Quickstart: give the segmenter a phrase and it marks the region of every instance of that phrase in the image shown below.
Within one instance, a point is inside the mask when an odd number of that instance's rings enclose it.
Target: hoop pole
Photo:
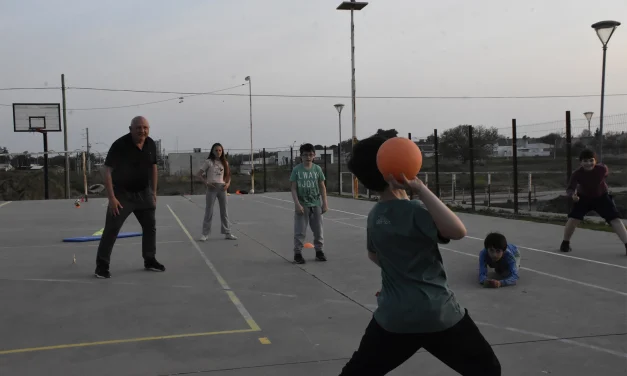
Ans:
[[[45,200],[49,200],[49,184],[48,161],[48,143],[47,132],[39,130],[36,131],[43,134],[43,136],[44,156],[44,196]]]

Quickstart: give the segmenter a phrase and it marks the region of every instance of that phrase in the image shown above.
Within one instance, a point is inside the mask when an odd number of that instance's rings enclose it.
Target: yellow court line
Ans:
[[[261,329],[241,302],[236,295],[231,289],[212,263],[203,252],[179,218],[169,205],[166,205],[183,231],[187,236],[192,244],[201,256],[231,300],[250,327],[254,331],[261,331]]]
[[[186,334],[146,337],[135,338],[92,342],[47,346],[41,347],[25,348],[9,350],[0,350],[0,355],[21,353],[51,350],[95,346],[127,343],[162,340],[184,338],[230,334],[254,332],[256,330],[248,329],[244,329],[240,330],[218,331],[212,332],[192,333]]]
[[[13,201],[10,201],[0,204],[0,207],[2,207],[11,203]]]
[[[261,337],[263,338],[259,338],[260,343],[263,344],[271,344],[271,341],[266,337]]]

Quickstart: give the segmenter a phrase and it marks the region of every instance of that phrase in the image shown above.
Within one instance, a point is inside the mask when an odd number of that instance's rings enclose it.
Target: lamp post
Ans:
[[[254,165],[253,142],[253,133],[252,110],[252,96],[251,79],[250,75],[244,78],[249,84],[249,92],[250,114],[250,138],[251,172],[251,188],[250,193],[254,195]]]
[[[338,180],[340,189],[339,191],[341,195],[342,180],[341,175],[341,151],[342,153],[341,146],[342,140],[341,131],[342,127],[341,126],[341,113],[344,106],[344,104],[335,104],[334,106],[336,109],[338,113],[339,127],[339,134],[338,155]]]
[[[590,27],[594,28],[603,46],[602,80],[601,97],[600,117],[599,134],[599,154],[598,152],[599,162],[602,162],[603,146],[603,128],[604,106],[605,75],[606,57],[607,45],[616,28],[620,26],[620,22],[609,20],[611,21],[603,21],[595,23]]]
[[[592,116],[593,116],[593,112],[585,112],[584,115],[586,118],[588,122],[588,130],[591,135],[591,133],[590,124]]]
[[[354,31],[354,10],[360,11],[369,4],[366,2],[357,2],[354,0],[342,2],[337,8],[339,10],[350,10],[351,18],[351,63],[352,85],[352,145],[354,146],[356,142],[356,102],[355,97],[356,93],[355,74],[355,62]],[[353,197],[358,198],[358,179],[353,175]]]

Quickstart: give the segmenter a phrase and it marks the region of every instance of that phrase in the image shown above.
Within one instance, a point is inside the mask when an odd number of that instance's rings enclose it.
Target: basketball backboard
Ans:
[[[61,125],[60,104],[56,103],[13,103],[14,132],[32,132],[38,129],[48,132],[61,132]]]

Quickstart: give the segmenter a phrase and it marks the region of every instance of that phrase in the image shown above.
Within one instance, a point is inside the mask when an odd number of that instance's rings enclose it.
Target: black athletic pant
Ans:
[[[344,367],[340,376],[375,376],[384,375],[392,371],[406,361],[422,347],[448,366],[463,376],[501,376],[501,370],[500,363],[490,346],[466,311],[464,318],[454,326],[444,331],[432,333],[416,334],[402,334],[387,332],[373,318],[367,328],[358,349],[348,363]]]
[[[100,242],[98,250],[96,263],[98,267],[107,270],[109,269],[110,259],[111,254],[118,235],[125,221],[132,212],[135,215],[142,228],[142,255],[145,260],[154,258],[156,253],[156,231],[155,206],[151,189],[139,192],[134,192],[116,191],[115,195],[123,208],[119,208],[119,215],[113,216],[111,209],[107,208],[105,227]]]

